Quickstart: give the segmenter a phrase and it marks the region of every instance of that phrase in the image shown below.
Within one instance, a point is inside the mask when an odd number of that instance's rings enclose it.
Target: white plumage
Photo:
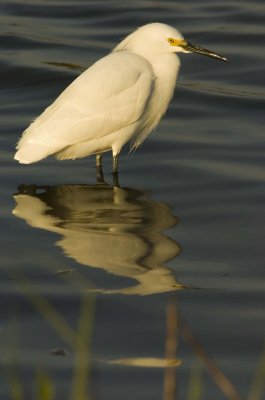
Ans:
[[[132,148],[137,148],[158,123],[165,112],[173,94],[180,64],[179,58],[174,53],[194,51],[227,61],[224,58],[204,49],[196,47],[185,41],[180,33],[170,26],[159,23],[153,23],[141,27],[126,38],[114,49],[112,53],[101,59],[93,65],[72,82],[48,108],[26,129],[18,144],[15,159],[21,163],[28,164],[33,163],[52,155],[61,160],[81,158],[93,154],[98,154],[97,162],[101,164],[101,153],[112,150],[113,156],[113,172],[117,173],[118,163],[118,156],[124,144],[132,139]]]

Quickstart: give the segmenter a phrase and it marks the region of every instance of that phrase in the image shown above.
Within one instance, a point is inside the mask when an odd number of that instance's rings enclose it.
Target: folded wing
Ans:
[[[127,52],[117,52],[109,55],[100,60],[78,77],[25,131],[17,146],[18,150],[14,158],[23,163],[32,163],[60,151],[69,146],[94,139],[99,139],[133,123],[140,120],[146,108],[153,90],[153,85],[155,77],[151,65],[143,58],[135,54]]]

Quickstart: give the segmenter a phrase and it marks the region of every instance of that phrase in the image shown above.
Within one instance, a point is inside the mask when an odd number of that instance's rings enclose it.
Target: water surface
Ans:
[[[265,7],[263,1],[187,1],[38,1],[2,0],[1,5],[1,132],[0,137],[1,271],[1,315],[0,320],[1,354],[1,398],[16,400],[15,393],[23,393],[24,398],[38,398],[38,392],[47,393],[47,398],[92,399],[195,399],[194,390],[202,391],[202,399],[263,399],[264,366],[264,217],[265,213],[264,108],[264,27]],[[119,40],[138,26],[152,21],[161,21],[177,27],[189,41],[225,55],[231,62],[226,64],[197,55],[181,55],[182,65],[174,97],[166,116],[156,130],[137,152],[129,157],[124,149],[120,163],[120,187],[113,187],[110,155],[104,157],[105,183],[96,184],[95,160],[91,158],[76,161],[59,162],[51,158],[30,166],[19,165],[13,159],[15,143],[23,130],[79,73],[108,52]]]

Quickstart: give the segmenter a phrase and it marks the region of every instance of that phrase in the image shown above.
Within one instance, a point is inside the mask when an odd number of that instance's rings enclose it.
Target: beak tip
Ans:
[[[230,61],[225,57],[215,53],[211,53],[213,54],[209,54],[209,56],[217,59],[217,60],[225,62],[225,63],[229,63]],[[207,55],[206,53],[205,55]]]

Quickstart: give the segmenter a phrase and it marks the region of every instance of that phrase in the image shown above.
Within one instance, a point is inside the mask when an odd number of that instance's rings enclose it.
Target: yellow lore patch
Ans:
[[[184,39],[180,39],[168,38],[167,41],[171,44],[169,45],[176,46],[181,46],[186,44],[186,41]]]

